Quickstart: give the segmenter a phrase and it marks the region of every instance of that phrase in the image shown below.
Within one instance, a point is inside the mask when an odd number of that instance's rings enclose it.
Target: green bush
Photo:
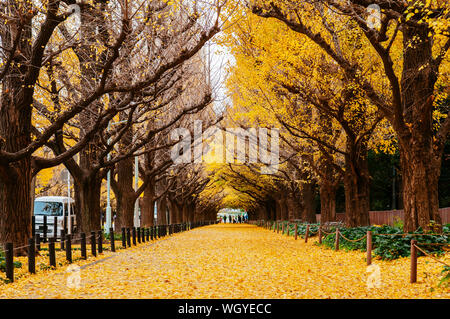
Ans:
[[[441,273],[443,276],[438,285],[439,288],[442,284],[442,286],[449,287],[450,285],[450,267],[448,266],[444,266],[444,268]]]
[[[308,237],[313,237],[318,235],[318,230],[319,224],[309,224],[309,232]],[[297,233],[301,238],[304,238],[306,233],[307,225],[308,224],[298,224]],[[291,225],[289,230],[289,234],[290,236],[294,236],[295,234],[295,225]]]
[[[450,224],[447,224],[443,226],[443,233],[450,234]]]
[[[397,258],[410,256],[410,243],[413,238],[419,243],[445,243],[450,244],[450,236],[446,235],[422,235],[425,233],[420,229],[413,233],[409,233],[404,235],[388,236],[376,235],[379,234],[402,234],[403,232],[400,228],[384,225],[380,227],[370,226],[347,228],[341,228],[340,231],[346,238],[353,240],[358,239],[364,236],[368,230],[372,231],[373,254],[384,260],[392,260]],[[339,248],[346,250],[357,250],[366,251],[366,239],[356,242],[349,242],[341,237]],[[322,244],[333,249],[335,245],[335,234],[331,234],[323,237]],[[431,246],[421,245],[427,251],[438,255],[444,253],[442,246]],[[420,234],[420,236],[415,236],[415,234]],[[419,257],[422,254],[418,252]],[[449,227],[449,224],[444,227]]]
[[[121,241],[122,239],[122,234],[120,233],[114,233],[114,240],[117,241]],[[107,241],[108,240],[110,239],[110,234],[108,233],[104,233],[104,237]]]
[[[393,223],[393,226],[396,228],[403,229],[404,223],[402,219],[398,217],[396,217]]]

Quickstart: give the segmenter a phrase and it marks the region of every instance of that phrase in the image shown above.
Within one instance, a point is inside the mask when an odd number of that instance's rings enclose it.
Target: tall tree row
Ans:
[[[50,0],[46,1],[20,1],[2,1],[0,5],[1,38],[0,65],[1,96],[0,105],[0,133],[2,137],[0,148],[0,243],[13,242],[16,246],[23,246],[31,235],[31,208],[30,187],[32,179],[40,170],[62,164],[66,165],[74,178],[79,230],[85,232],[100,229],[100,193],[102,178],[121,161],[144,154],[143,149],[159,133],[173,125],[185,114],[194,113],[211,102],[209,93],[194,104],[180,106],[171,120],[160,122],[149,130],[141,129],[159,112],[171,112],[164,107],[176,92],[167,93],[180,78],[180,67],[199,52],[205,43],[220,30],[222,3],[146,1],[109,1],[95,0],[83,2]],[[40,156],[40,150],[45,146],[51,148],[55,156]]]
[[[412,231],[420,227],[428,229],[432,220],[440,225],[437,185],[444,143],[448,140],[450,121],[448,107],[448,50],[450,46],[448,23],[450,5],[444,1],[387,2],[383,1],[244,1],[242,11],[237,12],[222,38],[223,44],[229,46],[237,62],[230,68],[231,74],[228,84],[238,119],[247,118],[246,127],[253,125],[279,127],[284,149],[294,157],[301,157],[303,166],[312,174],[303,178],[317,181],[320,189],[321,213],[324,221],[335,219],[335,198],[338,185],[342,182],[345,190],[346,223],[350,226],[369,225],[369,191],[368,150],[392,153],[397,145],[400,153],[403,183],[403,200],[405,208],[405,231]],[[276,203],[283,219],[285,215],[283,205]],[[369,5],[378,7],[380,11],[370,11]],[[235,185],[240,183],[233,177]]]
[[[333,1],[283,1],[248,1],[247,5],[255,15],[265,18],[273,18],[279,21],[302,38],[314,44],[316,48],[329,58],[333,60],[346,77],[358,83],[358,89],[368,101],[374,105],[382,116],[389,121],[398,141],[401,161],[403,184],[403,198],[405,214],[405,230],[412,231],[420,227],[428,230],[431,219],[440,225],[441,220],[438,211],[438,184],[443,150],[450,131],[449,109],[439,110],[437,106],[447,99],[448,85],[448,51],[450,47],[448,24],[450,4],[446,1]],[[357,56],[350,54],[346,49],[354,43],[355,36],[361,38],[360,46],[366,50],[365,60],[370,64],[359,61]],[[369,5],[376,5],[379,10],[374,19],[368,9]],[[354,36],[347,36],[348,29],[353,30]],[[370,75],[375,69],[377,76]]]

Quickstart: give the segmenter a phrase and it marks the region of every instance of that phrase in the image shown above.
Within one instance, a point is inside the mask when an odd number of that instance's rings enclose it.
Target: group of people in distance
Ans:
[[[223,215],[225,216],[221,216],[221,222],[224,223],[243,223],[247,221],[248,220],[244,217],[246,216],[238,215]]]

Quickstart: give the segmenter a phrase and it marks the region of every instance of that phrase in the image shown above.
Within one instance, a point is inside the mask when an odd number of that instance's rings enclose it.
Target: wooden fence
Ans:
[[[307,243],[309,235],[318,235],[318,243],[322,245],[322,237],[335,234],[334,250],[338,251],[340,247],[340,240],[344,240],[352,242],[357,242],[362,240],[366,240],[366,260],[367,266],[372,265],[373,236],[402,236],[407,234],[372,234],[372,231],[367,231],[365,236],[355,239],[350,239],[344,236],[337,226],[334,232],[328,232],[321,226],[306,224],[306,229],[304,235],[304,242]],[[450,267],[450,266],[441,260],[435,258],[431,253],[427,252],[423,246],[436,245],[444,247],[450,247],[450,243],[418,243],[417,239],[412,239],[410,243],[410,283],[417,283],[417,273],[418,265],[417,261],[418,255],[418,251],[429,257],[435,261],[442,264],[447,267]],[[292,223],[288,221],[271,221],[257,220],[255,221],[250,221],[249,223],[266,229],[284,235],[290,236],[290,226],[294,226],[294,232],[293,236],[297,241],[299,233],[299,223]],[[438,234],[408,234],[411,236],[442,236]],[[311,231],[310,226],[317,228],[314,232]],[[449,212],[449,208],[445,208],[447,213]],[[418,245],[424,245],[421,247]]]
[[[187,231],[199,227],[216,223],[218,221],[199,221],[195,222],[153,226],[146,228],[137,227],[121,229],[122,233],[121,239],[122,243],[122,249],[126,249],[127,247],[131,247],[131,242],[135,246],[139,243],[143,243],[151,241],[180,232]],[[62,232],[59,251],[65,251],[66,259],[69,264],[73,262],[72,254],[73,250],[72,245],[76,242],[80,242],[81,259],[87,259],[88,252],[86,239],[90,240],[91,256],[96,256],[103,253],[104,234],[102,230],[91,232],[90,236],[84,233],[79,234],[80,237],[74,237],[74,234],[67,234]],[[14,282],[14,250],[27,248],[28,252],[28,271],[33,274],[36,273],[36,252],[41,251],[41,242],[39,234],[35,234],[29,239],[28,244],[22,247],[14,247],[11,242],[6,243],[4,251],[5,257],[5,271],[8,282]],[[48,241],[48,254],[50,267],[56,267],[56,257],[55,252],[57,249],[55,246],[57,236],[50,237]],[[115,252],[116,250],[114,232],[113,228],[109,228],[109,234],[110,238],[109,242],[111,246],[110,251]]]
[[[371,225],[381,225],[386,224],[392,226],[397,219],[403,220],[404,214],[403,210],[389,210],[387,211],[370,211],[369,216]],[[442,224],[450,223],[450,207],[446,207],[448,208],[444,208],[438,209],[442,220]],[[336,220],[339,221],[345,222],[345,213],[336,213]],[[316,218],[317,222],[320,222],[320,214],[316,214]]]

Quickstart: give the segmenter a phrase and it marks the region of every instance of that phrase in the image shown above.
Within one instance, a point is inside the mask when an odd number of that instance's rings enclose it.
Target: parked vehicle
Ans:
[[[43,196],[35,199],[34,204],[35,228],[35,233],[43,237],[44,231],[44,216],[47,216],[47,238],[54,237],[54,218],[57,217],[57,237],[61,235],[61,230],[66,229],[68,232],[69,224],[71,227],[71,234],[76,230],[76,221],[74,207],[74,200],[68,197],[62,196]],[[71,221],[69,221],[69,209],[70,213]]]

